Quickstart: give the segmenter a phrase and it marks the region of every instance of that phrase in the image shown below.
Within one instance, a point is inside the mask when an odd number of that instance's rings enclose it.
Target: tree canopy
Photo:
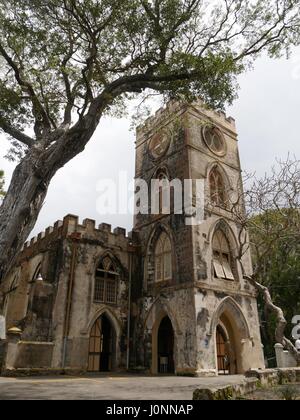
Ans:
[[[299,43],[299,1],[220,0],[216,1],[188,0],[40,0],[0,0],[0,53],[2,57],[0,83],[0,128],[14,139],[14,147],[18,150],[32,146],[34,140],[44,138],[54,131],[71,124],[72,119],[83,116],[99,106],[99,96],[108,98],[106,112],[119,112],[126,95],[148,88],[158,90],[170,97],[181,95],[194,97],[201,96],[206,103],[218,108],[233,100],[236,94],[236,77],[260,51],[266,50],[272,56],[277,56],[291,45]],[[29,126],[33,137],[23,133]]]

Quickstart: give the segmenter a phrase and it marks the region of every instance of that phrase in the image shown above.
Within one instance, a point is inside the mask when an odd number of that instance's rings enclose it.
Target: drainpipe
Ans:
[[[128,310],[127,331],[127,362],[126,366],[128,372],[130,365],[130,340],[131,320],[131,303],[132,283],[132,263],[133,249],[132,244],[131,242],[128,249],[129,251],[129,280],[128,301]]]
[[[77,261],[78,244],[76,240],[78,238],[74,237],[72,239],[72,250],[71,265],[69,277],[68,289],[66,306],[65,317],[63,337],[63,347],[62,366],[63,370],[66,366],[67,348],[67,343],[69,334],[70,326],[71,314],[72,304],[72,300],[74,285],[75,273],[76,259]]]

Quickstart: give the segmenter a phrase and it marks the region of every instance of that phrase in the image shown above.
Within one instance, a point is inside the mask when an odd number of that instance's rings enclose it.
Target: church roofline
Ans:
[[[120,239],[127,240],[129,243],[135,239],[135,232],[129,232],[127,235],[126,229],[117,226],[113,231],[111,225],[106,223],[102,223],[96,227],[96,221],[91,219],[84,219],[80,224],[78,216],[70,214],[65,216],[63,220],[56,221],[53,226],[48,227],[45,231],[32,238],[32,239],[24,244],[21,254],[30,249],[39,248],[44,244],[61,239],[69,238],[81,240],[82,239],[95,239],[105,233]]]
[[[155,114],[146,119],[143,123],[136,128],[137,136],[138,137],[143,134],[152,130],[161,124],[163,124],[166,119],[185,108],[186,110],[195,108],[199,108],[203,111],[206,116],[217,120],[219,123],[231,128],[231,130],[236,131],[236,122],[233,117],[229,116],[223,111],[217,111],[210,108],[200,99],[192,103],[183,102],[172,100],[167,103],[164,107],[162,107],[155,112]]]

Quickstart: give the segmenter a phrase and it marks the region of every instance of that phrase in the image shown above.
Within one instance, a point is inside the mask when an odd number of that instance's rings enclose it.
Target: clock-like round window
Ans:
[[[206,144],[209,149],[214,153],[220,156],[224,156],[226,153],[226,147],[224,138],[221,132],[217,127],[205,126],[203,129],[203,137]]]
[[[162,157],[167,151],[169,147],[170,143],[170,139],[167,133],[163,131],[162,132],[156,133],[151,139],[149,145],[149,150],[151,154],[154,159],[158,159]]]

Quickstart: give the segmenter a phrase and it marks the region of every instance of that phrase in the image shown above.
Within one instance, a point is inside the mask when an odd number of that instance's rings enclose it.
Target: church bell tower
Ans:
[[[252,268],[250,251],[244,255],[242,261],[238,259],[238,230],[228,206],[228,201],[242,190],[241,170],[235,121],[223,113],[210,110],[201,102],[191,104],[172,102],[158,112],[137,129],[136,156],[136,179],[145,181],[149,188],[148,211],[136,215],[134,230],[139,235],[142,251],[142,276],[135,302],[135,334],[137,353],[137,363],[144,366],[153,373],[168,373],[200,375],[239,374],[251,368],[263,368],[264,364],[255,291],[243,278],[242,267],[246,274],[251,275]],[[191,207],[201,204],[200,219],[191,224],[191,215],[184,206],[187,195],[191,200]],[[169,185],[170,211],[164,211],[164,182]],[[157,211],[153,212],[153,191],[151,186],[154,180],[161,182],[156,192]],[[175,198],[181,195],[182,202],[181,213]],[[187,185],[191,186],[189,196],[185,190]],[[196,185],[200,185],[200,202]]]

